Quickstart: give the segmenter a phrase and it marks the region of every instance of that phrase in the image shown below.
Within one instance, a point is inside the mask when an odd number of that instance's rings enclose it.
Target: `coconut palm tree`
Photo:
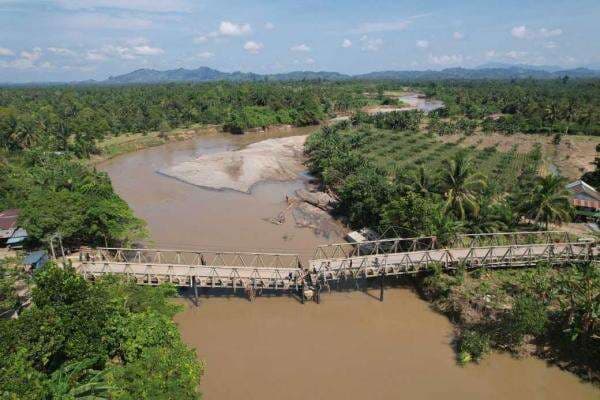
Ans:
[[[483,174],[474,172],[471,160],[462,152],[455,155],[452,159],[444,160],[441,181],[441,187],[443,195],[446,201],[446,211],[452,211],[459,219],[464,220],[469,214],[473,215],[477,215],[479,211],[479,205],[477,200],[477,196],[487,185]]]
[[[537,177],[533,187],[529,196],[525,196],[521,208],[525,216],[533,221],[538,225],[543,224],[546,230],[550,223],[560,224],[570,221],[572,212],[572,207],[570,201],[570,195],[568,191],[565,187],[565,180],[559,176],[552,174],[542,177]]]
[[[433,190],[434,185],[430,176],[425,170],[423,166],[420,166],[416,172],[414,178],[414,182],[413,182],[415,190],[420,194],[425,197],[429,196]]]

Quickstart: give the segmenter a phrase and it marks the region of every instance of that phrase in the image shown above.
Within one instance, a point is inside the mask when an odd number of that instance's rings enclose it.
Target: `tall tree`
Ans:
[[[528,218],[538,225],[542,224],[547,229],[550,223],[560,224],[570,221],[572,211],[572,207],[570,203],[570,194],[565,187],[565,179],[556,175],[551,174],[543,177],[537,177],[528,195],[522,198],[521,210],[526,218]]]
[[[484,175],[474,172],[471,160],[462,152],[457,154],[451,160],[444,160],[444,166],[441,178],[441,187],[443,195],[446,201],[446,210],[454,213],[456,217],[462,220],[466,219],[469,214],[476,215],[479,213],[479,205],[477,200],[477,196],[487,185]]]

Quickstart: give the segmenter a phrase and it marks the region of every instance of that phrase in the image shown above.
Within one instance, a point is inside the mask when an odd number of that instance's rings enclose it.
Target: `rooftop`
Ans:
[[[16,228],[16,224],[20,213],[20,209],[9,209],[0,212],[0,230],[8,230]]]

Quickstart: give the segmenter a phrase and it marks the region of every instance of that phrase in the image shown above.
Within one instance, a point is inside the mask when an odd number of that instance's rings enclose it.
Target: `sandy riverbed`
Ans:
[[[272,139],[251,144],[241,150],[231,151],[225,151],[213,154],[203,155],[191,161],[186,161],[159,171],[160,173],[197,186],[215,189],[230,189],[242,192],[249,193],[254,185],[260,182],[269,181],[285,181],[294,180],[304,169],[302,162],[303,147],[307,137],[306,135]]]

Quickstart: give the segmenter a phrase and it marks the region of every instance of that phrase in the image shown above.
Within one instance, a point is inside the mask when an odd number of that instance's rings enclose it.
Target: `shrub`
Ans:
[[[506,318],[504,328],[505,338],[513,344],[519,344],[525,335],[531,335],[538,336],[544,333],[546,327],[548,322],[548,317],[546,307],[544,303],[536,298],[526,295],[519,295],[516,299],[512,309]]]
[[[465,364],[471,361],[479,361],[486,354],[490,352],[490,338],[488,334],[474,330],[468,329],[462,332],[458,340],[458,360],[460,364]]]

